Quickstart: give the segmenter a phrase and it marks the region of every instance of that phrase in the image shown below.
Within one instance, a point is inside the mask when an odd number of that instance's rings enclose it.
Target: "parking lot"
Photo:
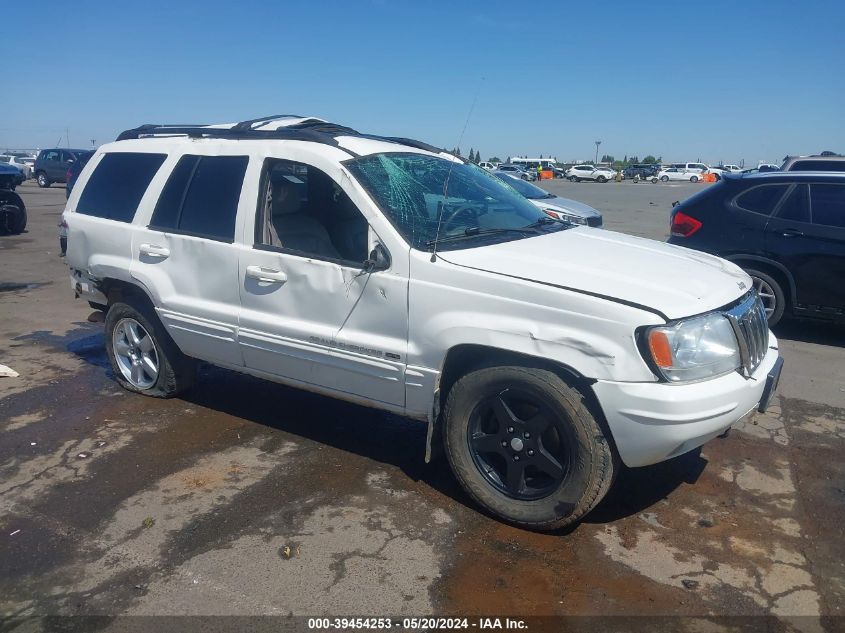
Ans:
[[[621,471],[608,497],[576,528],[554,534],[538,534],[510,527],[481,513],[461,491],[444,462],[423,463],[425,427],[419,423],[210,367],[203,368],[198,386],[181,399],[157,400],[127,393],[113,381],[103,346],[102,324],[88,321],[92,309],[72,296],[55,229],[66,198],[62,186],[39,190],[31,181],[18,189],[30,212],[27,233],[0,237],[0,361],[21,376],[0,380],[0,612],[7,616],[59,614],[496,615],[845,615],[845,330],[824,324],[788,322],[775,329],[786,363],[778,394],[768,413],[749,416],[726,439],[716,439],[697,451],[653,467]],[[667,238],[670,205],[709,185],[545,182],[544,188],[602,210],[606,229],[659,240]],[[838,621],[821,621],[831,631]]]

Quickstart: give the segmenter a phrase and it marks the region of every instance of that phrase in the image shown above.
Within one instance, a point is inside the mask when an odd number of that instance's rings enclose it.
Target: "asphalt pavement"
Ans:
[[[18,378],[0,378],[0,615],[333,615],[733,615],[845,616],[845,465],[845,329],[811,323],[787,323],[776,329],[786,363],[780,389],[767,415],[752,414],[725,439],[714,440],[698,451],[652,467],[622,470],[607,498],[578,526],[556,534],[538,534],[507,526],[484,514],[461,492],[444,462],[423,463],[425,428],[420,423],[205,366],[197,387],[181,398],[163,401],[126,393],[113,381],[103,347],[102,326],[85,303],[73,298],[55,229],[65,200],[61,186],[43,190],[29,183],[18,189],[29,208],[30,223],[26,234],[0,237],[0,362],[21,373]],[[591,204],[604,213],[606,229],[665,240],[670,206],[708,184],[576,183],[542,182],[550,191]],[[833,631],[842,620],[805,621]]]

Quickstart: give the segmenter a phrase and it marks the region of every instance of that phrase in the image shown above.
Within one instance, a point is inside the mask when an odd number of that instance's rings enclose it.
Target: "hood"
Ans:
[[[578,227],[546,235],[476,248],[443,252],[439,256],[449,263],[567,288],[651,309],[671,320],[703,313],[726,305],[747,293],[752,286],[751,279],[737,266],[718,257],[672,245],[604,230]]]
[[[589,205],[570,199],[556,196],[552,198],[545,198],[531,199],[532,203],[541,208],[547,207],[552,209],[582,217],[600,217],[601,213]]]

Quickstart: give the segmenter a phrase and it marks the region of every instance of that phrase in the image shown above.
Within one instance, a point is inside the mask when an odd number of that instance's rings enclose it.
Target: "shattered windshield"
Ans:
[[[416,249],[431,250],[440,223],[438,250],[466,248],[492,242],[519,239],[569,227],[559,222],[548,222],[549,217],[509,186],[476,165],[454,162],[440,157],[411,153],[381,153],[350,160],[345,164],[409,243]]]

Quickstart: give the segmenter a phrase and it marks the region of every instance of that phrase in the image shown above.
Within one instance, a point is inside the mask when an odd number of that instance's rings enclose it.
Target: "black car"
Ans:
[[[845,322],[845,174],[826,172],[778,172],[726,175],[722,180],[675,206],[671,213],[671,232],[670,243],[715,254],[736,263],[748,273],[765,306],[770,325],[777,323],[783,315],[806,316]]]
[[[8,189],[0,190],[0,234],[17,234],[23,232],[27,223],[27,217],[26,208],[23,201],[20,196]]]
[[[40,187],[49,187],[53,182],[65,183],[68,170],[77,159],[80,154],[90,151],[86,150],[57,148],[40,151],[34,163],[34,172],[37,182]]]
[[[66,174],[66,198],[68,198],[79,175],[86,164],[94,154],[93,150],[78,153],[76,160],[72,163]]]
[[[659,170],[659,165],[649,164],[633,164],[624,169],[623,174],[626,179],[634,179],[637,175],[641,179],[647,179],[656,176]]]

